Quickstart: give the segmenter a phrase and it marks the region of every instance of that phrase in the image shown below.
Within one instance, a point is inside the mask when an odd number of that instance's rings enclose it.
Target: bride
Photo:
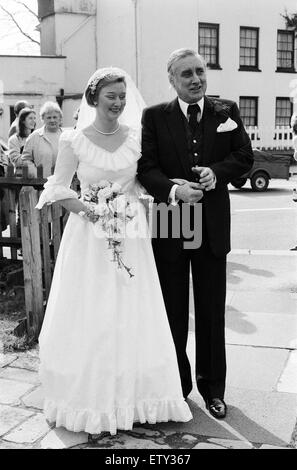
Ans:
[[[44,413],[48,420],[71,431],[98,434],[104,431],[114,435],[119,430],[131,430],[134,423],[178,421],[187,422],[193,417],[183,397],[175,350],[164,305],[150,240],[145,208],[139,200],[139,186],[136,179],[137,161],[140,157],[140,120],[144,103],[131,78],[121,69],[111,68],[97,70],[88,81],[75,130],[64,131],[60,139],[59,151],[54,175],[49,176],[36,208],[57,201],[70,212],[60,246],[44,320],[39,339],[40,349],[40,376],[44,390]],[[129,267],[128,272],[112,259],[112,253],[105,238],[98,228],[99,216],[69,187],[76,171],[81,184],[82,194],[88,194],[88,188],[103,180],[118,184],[134,211],[134,227],[138,225],[138,234],[130,237],[126,235],[121,246],[122,266]]]

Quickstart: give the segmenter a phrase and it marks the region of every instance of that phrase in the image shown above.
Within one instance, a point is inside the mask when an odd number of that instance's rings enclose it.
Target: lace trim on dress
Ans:
[[[50,204],[59,200],[72,198],[74,199],[78,199],[78,194],[73,190],[62,185],[56,184],[56,175],[51,175],[53,176],[48,177],[48,181],[44,185],[44,189],[41,194],[37,205],[36,206],[37,209],[41,209],[45,204]]]
[[[101,168],[103,168],[108,171],[115,171],[124,169],[134,164],[140,158],[141,152],[139,132],[137,129],[130,128],[127,136],[125,140],[114,152],[110,152],[95,144],[86,137],[81,130],[77,130],[67,131],[63,133],[63,140],[69,140],[74,153],[79,157],[79,161],[85,163]]]
[[[135,406],[127,407],[118,407],[108,413],[88,409],[76,410],[68,408],[62,404],[58,405],[53,401],[46,399],[44,403],[44,413],[48,421],[55,423],[56,427],[64,426],[68,431],[78,432],[83,431],[92,434],[98,434],[102,432],[109,432],[114,436],[118,430],[132,430],[134,423],[145,423],[154,424],[158,422],[166,422],[171,421],[186,422],[192,419],[192,414],[187,404],[184,399],[150,400],[139,401]]]

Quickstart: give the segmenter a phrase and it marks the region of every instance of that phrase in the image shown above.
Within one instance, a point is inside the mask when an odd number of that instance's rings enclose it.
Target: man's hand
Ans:
[[[174,178],[169,180],[176,184],[181,185],[189,182],[190,181],[180,178]]]
[[[204,167],[194,166],[196,167],[192,167],[192,171],[200,176],[199,183],[205,191],[208,191],[215,188],[216,180],[216,179],[215,175],[212,169],[208,167]]]
[[[176,192],[176,197],[184,202],[186,202],[192,204],[199,202],[199,200],[201,200],[203,196],[203,191],[199,188],[201,188],[201,184],[192,182],[187,182],[177,187]]]

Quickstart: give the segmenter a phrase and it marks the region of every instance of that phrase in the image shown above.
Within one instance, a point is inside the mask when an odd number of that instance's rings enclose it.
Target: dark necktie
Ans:
[[[191,129],[194,134],[196,130],[198,125],[198,117],[199,119],[201,115],[201,111],[200,108],[198,104],[193,104],[195,105],[189,105],[187,109],[187,112],[189,116],[189,124]]]

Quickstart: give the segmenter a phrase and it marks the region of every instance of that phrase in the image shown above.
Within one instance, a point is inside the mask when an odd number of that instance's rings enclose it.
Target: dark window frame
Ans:
[[[259,46],[260,28],[258,27],[244,26],[240,26],[239,37],[239,71],[245,71],[262,72],[259,68]],[[241,47],[242,49],[241,42],[241,37],[242,39],[241,32],[244,30],[249,30],[256,31],[257,35],[256,36],[256,44],[255,65],[249,65],[241,64]],[[255,49],[250,47],[249,49]],[[247,46],[246,49],[248,49]]]
[[[291,115],[292,117],[293,111],[293,104],[290,98],[288,97],[281,97],[277,96],[275,100],[275,127],[277,126],[281,126],[290,127]],[[288,116],[287,115],[288,124],[277,124],[277,118],[283,118],[283,116],[277,116],[277,109],[278,111],[277,103],[280,101],[278,100],[282,100],[288,102],[286,103],[290,103],[290,110]]]
[[[277,32],[277,37],[276,58],[276,72],[292,73],[296,73],[295,62],[295,31],[290,30],[278,29]],[[279,52],[283,52],[285,51],[278,48],[279,42],[279,33],[284,34],[285,34],[292,37],[292,51],[290,51],[292,55],[291,60],[291,66],[289,67],[279,66],[278,64],[279,56]]]
[[[252,126],[258,126],[258,111],[259,97],[257,96],[240,96],[239,99],[239,105],[240,115],[245,127]],[[256,105],[255,108],[255,115],[254,120],[255,118],[255,124],[246,124],[244,123],[245,115],[244,117],[241,110],[240,101],[243,99],[247,99],[245,100],[251,99],[249,100],[254,100]]]
[[[218,23],[211,23],[199,22],[198,25],[198,51],[206,60],[205,53],[199,49],[201,48],[199,47],[205,47],[200,44],[200,32],[204,29],[215,29],[216,31],[217,37],[216,52],[215,57],[216,55],[216,59],[215,63],[207,62],[207,67],[210,69],[215,69],[220,70],[223,68],[220,66],[219,59],[219,49],[220,45],[219,40],[219,30],[220,24]]]

